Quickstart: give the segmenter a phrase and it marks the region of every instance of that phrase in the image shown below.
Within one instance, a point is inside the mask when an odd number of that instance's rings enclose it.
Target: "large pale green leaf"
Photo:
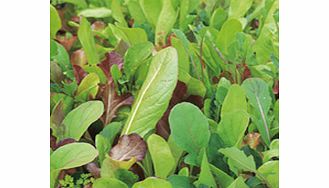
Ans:
[[[50,37],[52,38],[56,38],[56,34],[58,31],[62,26],[61,20],[56,9],[51,5],[50,6]]]
[[[210,136],[209,125],[207,119],[198,107],[190,103],[184,102],[175,106],[171,111],[169,118],[169,122],[171,131],[171,135],[178,146],[184,150],[191,154],[198,154],[202,148],[207,146]]]
[[[151,55],[153,48],[153,44],[150,42],[147,42],[143,43],[139,43],[132,46],[128,49],[124,57],[124,71],[128,78],[128,79],[132,76],[134,75],[137,70],[141,65],[146,63],[146,59]]]
[[[175,49],[171,47],[168,47],[158,52],[153,58],[149,68],[149,71],[145,80],[132,107],[132,109],[124,127],[122,134],[129,134],[134,132],[139,134],[143,136],[153,129],[167,108],[172,94],[178,79],[178,70],[177,53]]]
[[[254,159],[252,155],[251,155],[248,157],[246,156],[244,152],[235,147],[230,147],[232,148],[224,148],[219,150],[220,153],[224,154],[224,156],[226,156],[231,164],[236,168],[243,171],[256,172],[256,167]]]
[[[242,177],[238,177],[238,178],[234,180],[234,182],[227,188],[249,188],[245,183]]]
[[[140,182],[135,183],[132,188],[172,188],[172,187],[171,183],[165,180],[157,178],[151,177],[149,177],[144,180]]]
[[[97,157],[98,153],[96,149],[91,145],[87,143],[71,143],[58,148],[58,149],[53,152],[50,157],[50,187],[53,188],[55,187],[57,178],[59,174],[60,170],[68,169],[78,167],[88,163],[92,161]]]
[[[234,40],[235,36],[237,33],[242,31],[242,26],[239,20],[235,19],[228,19],[223,25],[220,31],[217,36],[216,43],[216,45],[224,56],[226,55],[227,57],[228,53],[228,48],[230,45]]]
[[[98,154],[97,150],[91,145],[87,143],[73,143],[60,147],[52,153],[51,158],[50,156],[51,164],[51,168],[59,170],[68,169],[81,166],[90,162],[96,158]]]
[[[90,24],[86,18],[82,17],[80,23],[80,27],[78,31],[78,37],[86,55],[88,62],[90,65],[94,65],[99,63],[99,56],[96,49],[96,46],[93,34],[91,28]]]
[[[209,187],[217,187],[215,180],[210,169],[210,168],[207,157],[205,150],[204,149],[203,156],[201,166],[201,170],[198,180],[194,183],[198,188],[201,185],[205,185]]]
[[[163,0],[163,6],[156,24],[155,35],[155,44],[158,46],[164,46],[166,43],[166,37],[167,35],[174,25],[176,20],[177,14],[172,6],[171,1],[172,0]]]
[[[175,161],[168,144],[163,138],[155,134],[152,134],[148,139],[147,141],[148,149],[150,153],[153,162],[155,173],[156,176],[165,179],[174,168],[175,166]]]
[[[112,13],[113,12],[109,9],[104,7],[99,7],[101,8],[95,8],[85,9],[81,11],[80,11],[78,15],[80,16],[87,17],[99,18],[103,18],[110,17]]]
[[[128,188],[128,186],[126,184],[119,180],[115,178],[105,178],[107,177],[103,178],[104,177],[97,179],[93,182],[93,183],[92,187],[95,188],[110,188],[108,187],[115,188]]]
[[[103,113],[104,109],[104,104],[100,101],[89,101],[80,105],[76,108],[74,109],[70,112],[68,114],[63,121],[63,123],[65,127],[65,137],[68,138],[72,138],[78,141],[92,123],[99,119]]]
[[[268,113],[271,106],[272,100],[271,96],[270,95],[269,88],[265,81],[261,79],[257,78],[249,78],[243,82],[242,87],[245,89],[246,93],[248,99],[250,104],[251,104],[255,111],[255,115],[252,115],[252,120],[254,124],[256,124],[257,128],[261,134],[262,138],[267,146],[271,145],[270,144],[270,135],[269,128],[270,130],[270,125],[268,117]]]
[[[155,27],[156,25],[161,11],[162,9],[163,0],[139,0],[140,4],[146,18],[147,18],[148,22],[152,24],[155,29]]]
[[[242,0],[244,1],[238,0],[231,0],[230,2],[229,13],[229,17],[239,18],[244,16],[252,5],[253,1],[254,0]]]
[[[260,173],[262,177],[264,177],[271,188],[278,188],[279,186],[279,161],[275,160],[277,161],[269,161],[265,163],[261,166],[258,168],[258,172]]]
[[[230,87],[228,92],[223,103],[221,114],[221,121],[218,127],[217,131],[220,137],[224,143],[226,147],[239,146],[242,141],[245,132],[248,126],[249,120],[249,116],[247,112],[247,104],[245,94],[245,92],[241,86],[235,84]]]
[[[99,78],[96,73],[90,73],[84,78],[83,79],[78,87],[76,95],[76,99],[82,101],[84,101],[90,98],[93,99],[95,98],[98,91],[99,86],[98,85],[100,82]]]
[[[218,185],[219,184],[221,187],[226,188],[235,180],[233,178],[224,172],[220,169],[211,164],[209,164],[210,166],[211,171],[214,176],[215,179]]]
[[[96,135],[95,139],[95,143],[96,147],[99,152],[99,160],[101,164],[104,159],[106,155],[110,150],[112,146],[114,140],[117,135],[120,131],[122,126],[120,122],[114,122],[106,126],[105,127],[100,133]]]

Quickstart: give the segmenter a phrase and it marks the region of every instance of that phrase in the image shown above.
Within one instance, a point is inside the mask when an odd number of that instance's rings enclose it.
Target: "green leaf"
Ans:
[[[162,9],[163,0],[156,0],[158,1],[150,0],[140,0],[140,4],[146,18],[147,18],[148,22],[152,24],[154,28],[156,26],[160,13]]]
[[[242,87],[245,89],[247,97],[249,101],[249,102],[255,110],[255,114],[252,118],[253,123],[255,123],[266,145],[269,146],[270,144],[270,131],[269,133],[270,126],[268,117],[268,113],[272,103],[272,99],[270,95],[269,88],[265,81],[261,79],[257,78],[249,78],[243,82]]]
[[[80,41],[86,55],[88,62],[90,65],[94,65],[99,63],[99,56],[96,49],[96,46],[93,34],[91,28],[90,24],[86,18],[82,17],[80,23],[80,27],[78,31],[78,37]]]
[[[52,38],[56,38],[56,34],[58,31],[62,26],[61,20],[56,9],[51,4],[50,6],[50,37]]]
[[[113,178],[101,177],[103,178],[96,179],[93,184],[93,188],[109,188],[107,187],[116,188],[128,188],[128,186],[124,183],[121,181],[117,179]]]
[[[132,188],[172,188],[172,185],[167,181],[162,179],[151,177],[149,177],[144,180],[140,182],[135,183]]]
[[[184,23],[189,12],[189,5],[190,1],[188,0],[181,0],[180,3],[180,8],[179,25],[181,30],[184,30],[185,25]]]
[[[227,18],[227,12],[221,7],[220,7],[216,9],[212,15],[210,21],[210,26],[218,30],[221,29],[222,26]]]
[[[234,180],[233,178],[224,172],[220,169],[211,164],[210,163],[210,168],[212,172],[212,174],[213,174],[216,181],[221,187],[225,188],[229,186]]]
[[[178,55],[179,74],[179,80],[187,84],[190,79],[189,73],[190,67],[189,58],[187,53],[184,47],[183,43],[180,39],[176,38],[172,38],[171,40],[172,46],[176,48]],[[188,74],[187,75],[187,76],[184,75]]]
[[[171,134],[176,144],[181,148],[191,154],[198,154],[202,148],[207,146],[210,136],[208,121],[207,119],[197,106],[187,102],[183,102],[175,106],[171,111],[169,118],[169,122],[170,126]]]
[[[85,101],[91,98],[92,99],[94,99],[95,98],[99,88],[98,84],[100,83],[99,77],[98,77],[96,73],[93,73],[89,74],[83,79],[78,87],[76,95],[76,99],[80,101]]]
[[[240,86],[235,84],[230,87],[228,92],[223,103],[221,114],[221,121],[218,127],[217,131],[220,137],[224,143],[226,147],[239,146],[241,143],[249,123],[249,116],[247,112],[247,104],[244,89]]]
[[[239,177],[236,179],[235,180],[228,188],[249,188],[245,183],[242,177]]]
[[[54,188],[55,187],[57,178],[59,174],[60,170],[68,169],[78,167],[88,163],[92,161],[97,157],[98,153],[96,149],[91,145],[86,143],[71,143],[58,148],[58,149],[53,152],[50,157],[50,187]]]
[[[72,64],[70,62],[70,58],[67,51],[66,50],[62,45],[57,42],[56,42],[53,40],[51,40],[52,45],[57,47],[52,47],[56,49],[56,51],[53,51],[53,56],[51,56],[51,60],[55,62],[59,65],[62,70],[63,74],[69,78],[71,80],[75,80]]]
[[[96,149],[91,145],[87,143],[71,143],[58,148],[58,149],[53,152],[50,158],[51,162],[51,169],[53,169],[60,170],[73,168],[81,166],[88,163],[92,161],[97,157],[98,153]]]
[[[128,79],[132,77],[140,66],[143,64],[145,64],[146,59],[151,55],[153,48],[153,44],[150,42],[146,42],[144,43],[139,43],[132,46],[128,49],[124,57],[124,71],[128,78]]]
[[[139,2],[141,1],[137,0],[128,0],[127,4],[129,12],[131,16],[134,20],[134,23],[138,24],[142,24],[146,22],[146,18],[141,7],[141,6]],[[155,2],[157,2],[156,0]]]
[[[88,7],[88,5],[85,0],[62,0],[59,2],[64,3],[70,3],[77,6],[79,9],[84,9]]]
[[[168,144],[170,148],[172,154],[175,160],[176,165],[175,165],[176,167],[178,163],[180,158],[181,158],[182,154],[183,154],[183,150],[176,144],[172,136],[173,135],[169,135],[168,142]]]
[[[90,125],[98,119],[100,118],[103,113],[104,109],[104,104],[100,101],[89,101],[80,105],[76,108],[71,111],[65,118],[63,121],[63,123],[65,127],[65,137],[68,138],[72,138],[78,141],[81,137],[87,130]]]
[[[101,7],[97,8],[93,8],[85,9],[81,11],[80,11],[78,15],[81,16],[89,18],[89,17],[96,18],[103,18],[110,17],[112,13],[112,11],[111,10],[104,7]]]
[[[120,0],[112,0],[111,8],[113,13],[112,12],[113,18],[117,21],[118,21],[120,26],[127,27],[127,23],[124,16],[122,11],[121,8]]]
[[[166,37],[167,35],[174,25],[176,20],[177,15],[173,7],[172,8],[171,0],[163,0],[162,10],[161,11],[158,19],[156,24],[155,35],[155,44],[158,46],[164,46],[166,43]]]
[[[137,44],[140,43],[144,43],[148,41],[146,31],[140,28],[131,28],[116,26],[109,24],[109,26],[115,36],[118,40],[123,40],[131,45]]]
[[[232,17],[237,18],[243,17],[247,12],[250,8],[252,6],[253,0],[242,0],[244,1],[236,0],[231,0],[230,2],[229,13],[229,17],[232,18]]]
[[[130,114],[123,129],[122,134],[129,134],[134,132],[141,135],[141,136],[145,136],[149,131],[153,129],[167,108],[172,94],[176,85],[178,78],[178,70],[177,53],[175,49],[171,47],[168,47],[158,52],[153,58],[149,68],[149,71],[145,80],[132,107]]]
[[[168,180],[171,184],[173,188],[194,188],[194,185],[191,183],[189,178],[185,176],[173,175],[169,177]]]
[[[190,95],[197,95],[203,97],[205,96],[206,92],[206,87],[205,87],[203,82],[195,78],[191,77],[190,78],[188,82],[187,81],[187,86],[188,88],[187,93]]]
[[[121,169],[125,169],[128,170],[134,163],[135,165],[136,159],[134,157],[127,161],[121,161],[112,159],[112,158],[108,156],[110,155],[106,155],[105,158],[102,163],[101,168],[101,177],[115,178],[117,170]]]
[[[279,157],[279,141],[280,140],[276,139],[272,141],[270,145],[270,149],[263,152],[263,162],[267,162],[268,161],[274,157]]]
[[[279,161],[275,160],[277,161],[270,161],[265,163],[261,166],[258,168],[258,172],[264,177],[271,188],[278,188],[279,186]]]
[[[211,172],[207,157],[205,150],[204,149],[203,156],[203,157],[201,165],[201,171],[198,179],[194,184],[199,187],[201,185],[206,185],[210,187],[217,187],[215,180]]]
[[[247,103],[245,95],[245,90],[244,92],[243,88],[236,84],[233,84],[229,89],[227,94],[224,100],[223,105],[221,110],[221,114],[222,116],[226,114],[231,113],[238,111],[247,111]]]
[[[232,148],[224,148],[219,150],[219,152],[225,155],[228,159],[231,164],[236,168],[243,171],[256,172],[256,167],[254,159],[252,155],[251,154],[248,158],[244,153],[244,152],[235,147],[230,147]]]
[[[112,146],[114,140],[117,135],[120,131],[122,126],[120,122],[114,122],[106,126],[105,127],[100,133],[96,135],[95,139],[95,143],[96,147],[99,152],[99,160],[102,165],[102,163],[106,155],[110,150]]]
[[[163,138],[155,134],[152,134],[152,135],[148,137],[147,143],[150,154],[153,162],[155,173],[156,176],[165,179],[174,168],[175,166],[175,161],[168,144],[167,143]]]
[[[227,56],[228,54],[228,48],[230,45],[234,40],[235,36],[238,32],[242,32],[242,26],[239,20],[235,19],[228,19],[223,25],[219,33],[218,34],[216,41],[216,45],[224,56]]]

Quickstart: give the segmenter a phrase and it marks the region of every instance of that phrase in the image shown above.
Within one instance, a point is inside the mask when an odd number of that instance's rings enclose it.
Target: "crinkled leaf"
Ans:
[[[110,157],[115,160],[123,161],[127,161],[134,157],[135,158],[139,161],[143,160],[144,157],[147,149],[145,141],[137,134],[133,133],[134,134],[127,135],[123,135],[119,140],[117,144],[110,151]]]
[[[153,166],[154,164],[155,175],[158,177],[165,179],[174,168],[175,166],[175,161],[171,151],[167,142],[161,137],[155,134],[152,134],[152,135],[148,137],[147,143],[150,154],[152,158]]]
[[[143,64],[145,64],[145,60],[151,55],[153,48],[153,44],[149,42],[144,42],[146,43],[141,43],[131,46],[127,51],[124,58],[124,71],[128,78],[129,79],[134,75],[139,66],[140,66]]]
[[[132,107],[132,109],[124,127],[122,134],[127,134],[135,132],[142,136],[146,134],[151,130],[155,128],[156,124],[160,119],[167,108],[172,94],[176,85],[178,77],[178,72],[177,53],[174,48],[169,47],[162,50],[156,54],[152,60],[147,76],[144,82]]]
[[[102,114],[103,114],[104,108],[103,103],[100,101],[89,101],[80,105],[76,108],[71,111],[65,118],[63,121],[63,123],[65,127],[65,137],[68,138],[72,138],[78,141],[87,130],[90,125],[98,119],[99,119]]]

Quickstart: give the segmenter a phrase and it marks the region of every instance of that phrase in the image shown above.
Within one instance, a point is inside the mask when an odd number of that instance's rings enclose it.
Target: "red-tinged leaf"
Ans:
[[[277,99],[279,95],[279,80],[276,80],[274,84],[273,91],[274,94],[277,95]]]
[[[118,142],[110,151],[110,157],[115,160],[124,161],[129,161],[132,157],[136,158],[137,161],[141,161],[143,160],[146,153],[147,148],[146,143],[138,134],[134,133],[133,133],[129,135],[124,135],[120,138]]]
[[[162,117],[159,121],[156,127],[156,133],[166,139],[168,139],[169,135],[170,135],[170,131],[168,119],[170,112],[171,109],[177,104],[181,102],[185,99],[187,92],[187,86],[182,82],[178,81],[174,91],[168,107],[166,111]]]
[[[95,21],[91,26],[92,29],[98,31],[102,30],[106,28],[106,24],[104,22],[100,21]]]
[[[92,162],[90,164],[89,162],[86,166],[86,168],[94,178],[100,178],[100,169],[96,163]]]
[[[87,59],[85,54],[83,50],[81,49],[74,51],[71,55],[70,60],[72,65],[77,65],[81,67],[87,64]]]
[[[188,98],[186,98],[185,102],[189,102],[197,106],[201,109],[202,109],[204,105],[203,102],[203,98],[200,96],[194,95],[189,96]]]
[[[73,65],[74,75],[78,85],[79,85],[83,78],[87,76],[87,73],[78,65]]]
[[[246,64],[243,65],[244,68],[243,73],[241,78],[242,80],[243,81],[248,78],[251,78],[251,74],[250,70]]]
[[[72,143],[76,142],[75,141],[74,139],[70,138],[66,138],[62,140],[57,143],[55,148],[53,149],[55,150],[62,146]]]
[[[260,142],[260,134],[256,132],[254,133],[248,133],[245,137],[243,141],[244,146],[245,145],[249,145],[251,148],[256,149]]]
[[[72,36],[68,37],[64,35],[66,34],[62,35],[57,35],[56,38],[59,43],[68,51],[70,51],[70,50],[72,47],[74,43],[77,39],[77,37],[76,36]]]
[[[105,60],[104,60],[98,65],[103,71],[107,77],[108,78],[112,77],[111,76],[110,71],[111,66],[115,64],[116,64],[120,67],[118,68],[121,69],[123,65],[123,59],[121,55],[116,52],[113,51],[108,53],[107,52],[106,56]]]
[[[116,113],[119,108],[123,106],[130,105],[131,105],[133,101],[133,97],[129,94],[125,94],[120,96],[116,93],[112,79],[111,79],[108,84],[102,85],[100,87],[99,98],[103,101],[104,105],[104,113],[101,118],[102,122],[103,120],[104,125],[106,125],[110,123],[112,119],[116,117]]]

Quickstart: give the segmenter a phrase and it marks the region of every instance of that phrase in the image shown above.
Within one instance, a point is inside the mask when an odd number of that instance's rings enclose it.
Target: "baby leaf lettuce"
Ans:
[[[178,78],[178,70],[177,53],[175,49],[171,47],[168,47],[158,52],[154,57],[151,62],[147,76],[133,104],[132,109],[125,125],[122,132],[122,135],[126,134],[135,133],[144,136],[151,130],[155,128],[156,124],[161,118],[163,114],[166,110],[168,106],[171,96],[175,88]]]
[[[175,166],[175,161],[168,144],[163,138],[155,134],[153,134],[148,138],[147,142],[149,151],[150,152],[154,167],[156,176],[162,178],[166,178],[171,171],[172,171]]]

